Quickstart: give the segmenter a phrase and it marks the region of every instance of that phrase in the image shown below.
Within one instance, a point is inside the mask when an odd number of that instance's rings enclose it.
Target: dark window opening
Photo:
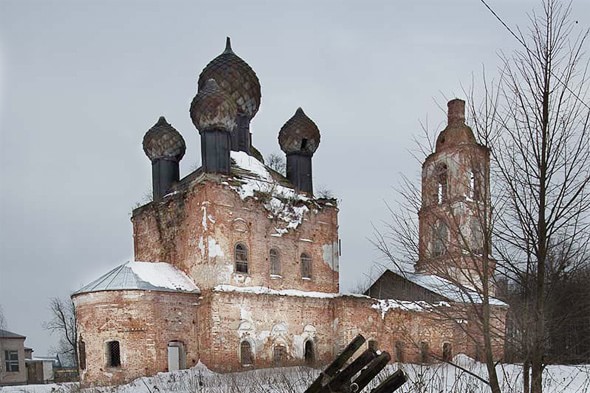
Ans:
[[[421,363],[428,363],[430,359],[429,352],[429,344],[426,342],[421,342],[420,347],[420,359]]]
[[[270,274],[273,275],[279,275],[281,274],[280,261],[279,254],[277,250],[275,249],[271,249],[269,253],[270,265]]]
[[[121,367],[120,345],[118,341],[111,341],[107,343],[107,367]]]
[[[311,279],[312,275],[311,263],[311,259],[309,255],[305,253],[303,253],[300,258],[301,262],[301,270],[302,278],[306,278]]]
[[[248,341],[242,341],[240,344],[240,361],[242,366],[245,366],[253,364],[253,359],[251,345]]]
[[[448,183],[447,164],[438,164],[435,171],[436,172],[437,190],[437,204],[441,204],[446,202],[448,198]]]
[[[18,351],[14,350],[6,350],[5,353],[5,368],[6,372],[18,372],[20,371],[19,366],[19,362]]]
[[[315,362],[315,358],[313,342],[309,340],[305,342],[304,353],[305,362],[306,364],[311,365]]]
[[[273,361],[275,366],[279,366],[284,365],[285,360],[287,359],[287,355],[286,348],[282,345],[278,345],[273,348]]]
[[[306,148],[308,144],[308,139],[304,138],[303,138],[301,142],[301,149],[299,150],[303,150],[306,149]]]
[[[444,343],[443,346],[443,360],[447,362],[451,361],[452,355],[452,347],[450,343]]]
[[[236,272],[244,273],[248,273],[248,251],[245,245],[238,243],[235,247],[235,256]]]
[[[404,346],[403,342],[397,341],[396,341],[394,345],[396,360],[398,362],[403,363],[404,361]]]
[[[78,344],[79,362],[79,366],[81,370],[85,370],[86,368],[86,358],[85,343],[81,338]]]
[[[440,221],[433,226],[432,238],[433,236],[432,243],[432,248],[431,257],[436,257],[441,256],[445,254],[448,241],[448,232],[447,225]]]
[[[374,351],[377,351],[378,349],[378,344],[376,340],[369,340],[368,343],[368,349],[370,349]]]

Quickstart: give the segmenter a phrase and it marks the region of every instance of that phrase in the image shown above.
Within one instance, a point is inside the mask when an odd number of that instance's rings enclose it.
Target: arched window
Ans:
[[[305,343],[304,348],[304,355],[305,363],[309,365],[312,365],[315,361],[315,357],[313,341],[308,339]]]
[[[473,254],[478,254],[480,255],[484,253],[484,235],[482,227],[480,222],[475,216],[471,221],[470,225],[471,239],[470,249]]]
[[[273,275],[279,275],[281,274],[281,270],[279,254],[278,250],[274,249],[271,249],[269,253],[270,265],[270,274]]]
[[[248,251],[246,246],[238,242],[235,247],[235,266],[236,272],[244,273],[248,273]]]
[[[307,254],[303,253],[300,258],[301,262],[301,270],[302,278],[304,278],[311,279],[312,275],[311,257]]]
[[[430,359],[429,350],[429,346],[428,342],[421,342],[420,347],[420,359],[421,363],[428,363]]]
[[[448,240],[448,229],[445,223],[439,220],[432,229],[432,248],[431,257],[436,257],[441,256],[445,254],[447,250]]]
[[[404,343],[400,341],[396,341],[394,345],[396,360],[398,362],[403,363],[404,361]]]
[[[469,172],[470,176],[470,197],[474,200],[481,200],[483,191],[482,188],[483,184],[482,180],[483,178],[483,174],[479,165],[478,165]]]
[[[106,353],[107,367],[120,367],[121,365],[120,345],[119,341],[110,341],[106,343]]]
[[[242,366],[245,366],[253,364],[253,360],[251,344],[247,341],[245,340],[240,343],[240,361]]]
[[[283,365],[287,358],[287,354],[285,346],[281,345],[275,345],[273,349],[273,362],[275,366],[279,366]]]
[[[85,343],[82,338],[81,336],[80,339],[78,343],[79,361],[79,365],[81,370],[85,370],[86,368],[86,358]]]
[[[450,343],[444,343],[443,346],[443,356],[442,356],[444,361],[451,361],[452,355],[452,347]]]
[[[441,204],[446,202],[448,198],[448,169],[446,164],[441,163],[436,166],[435,173],[437,185],[437,203]]]

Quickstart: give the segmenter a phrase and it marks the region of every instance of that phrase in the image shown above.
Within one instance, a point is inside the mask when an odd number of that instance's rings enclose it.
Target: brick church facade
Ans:
[[[478,144],[464,121],[464,101],[454,100],[449,103],[449,126],[440,134],[435,151],[423,165],[423,201],[420,213],[420,257],[414,273],[386,271],[364,295],[348,295],[339,293],[339,254],[337,201],[313,196],[312,159],[320,143],[320,130],[299,108],[278,132],[279,145],[286,155],[286,177],[265,165],[259,152],[253,147],[249,124],[260,106],[260,84],[254,71],[232,51],[228,40],[226,50],[207,65],[199,77],[198,91],[190,107],[191,119],[200,133],[202,167],[180,179],[179,164],[185,152],[184,138],[162,117],[144,136],[143,147],[152,164],[153,201],[132,211],[135,261],[123,264],[72,294],[78,318],[80,376],[83,386],[116,384],[159,372],[194,367],[199,361],[214,371],[224,372],[279,365],[318,364],[329,362],[355,336],[361,332],[371,344],[389,352],[395,361],[424,362],[449,358],[458,352],[477,357],[482,336],[472,308],[477,302],[482,273],[492,275],[494,267],[483,235],[472,222],[489,200],[483,191],[489,182],[489,155],[486,148]],[[506,304],[491,298],[493,322],[498,332],[503,332]],[[478,251],[467,256],[455,228],[467,228],[469,248]],[[495,358],[503,355],[502,334],[493,337]]]

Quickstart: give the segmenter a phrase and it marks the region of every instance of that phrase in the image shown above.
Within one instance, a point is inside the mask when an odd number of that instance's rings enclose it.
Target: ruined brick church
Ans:
[[[143,148],[152,163],[153,201],[135,209],[132,214],[134,249],[134,260],[117,267],[74,293],[79,339],[79,364],[82,386],[116,384],[159,372],[189,368],[200,362],[215,371],[224,372],[279,365],[322,364],[331,361],[346,344],[360,332],[367,338],[369,346],[388,351],[396,362],[424,362],[449,359],[458,352],[477,358],[481,342],[481,329],[476,317],[482,273],[493,275],[494,266],[483,231],[477,229],[482,206],[490,206],[486,192],[489,181],[489,149],[477,143],[464,118],[464,102],[457,99],[449,102],[448,126],[439,134],[435,151],[423,163],[422,204],[419,214],[419,256],[414,273],[387,270],[362,296],[339,293],[339,256],[338,209],[336,200],[314,197],[312,179],[312,159],[320,143],[320,130],[300,107],[278,132],[278,142],[286,157],[286,177],[265,165],[261,154],[253,147],[250,122],[259,109],[261,95],[258,77],[248,64],[234,53],[228,40],[225,51],[210,62],[198,77],[198,90],[190,106],[190,116],[200,135],[202,166],[181,179],[178,166],[185,152],[184,138],[162,116],[143,138]],[[503,332],[506,304],[491,298],[493,323],[498,332]],[[502,334],[492,337],[495,357],[503,355]]]

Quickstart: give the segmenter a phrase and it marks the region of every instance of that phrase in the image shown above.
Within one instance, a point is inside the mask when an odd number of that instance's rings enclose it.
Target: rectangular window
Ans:
[[[5,366],[6,372],[19,372],[19,366],[18,351],[12,350],[6,350],[5,353]]]
[[[120,345],[118,341],[111,341],[106,343],[107,359],[107,367],[121,367]]]

